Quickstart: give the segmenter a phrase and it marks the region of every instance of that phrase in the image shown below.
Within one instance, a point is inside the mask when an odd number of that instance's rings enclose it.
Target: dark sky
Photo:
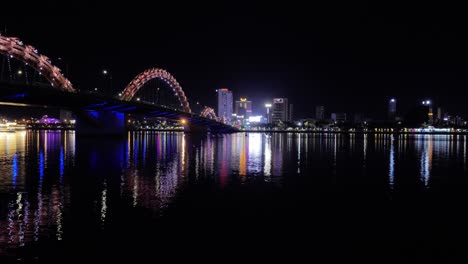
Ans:
[[[245,96],[252,99],[254,108],[258,109],[269,99],[275,97],[288,97],[295,106],[296,117],[313,116],[315,105],[325,105],[328,112],[371,113],[377,117],[385,113],[388,99],[393,96],[398,99],[400,109],[406,109],[428,97],[453,114],[468,115],[465,96],[468,85],[467,19],[462,7],[445,4],[399,5],[330,2],[324,3],[284,1],[273,2],[240,1],[209,3],[196,2],[188,3],[172,1],[144,3],[129,0],[123,6],[113,3],[99,4],[81,1],[69,4],[36,3],[31,7],[23,7],[22,13],[1,11],[0,28],[7,27],[8,35],[15,36],[38,48],[40,52],[52,58],[63,57],[69,65],[69,78],[79,90],[95,87],[100,69],[109,68],[113,74],[113,87],[121,89],[137,74],[147,68],[156,67],[165,68],[177,78],[189,99],[216,106],[215,89],[226,87],[233,91],[235,98]]]

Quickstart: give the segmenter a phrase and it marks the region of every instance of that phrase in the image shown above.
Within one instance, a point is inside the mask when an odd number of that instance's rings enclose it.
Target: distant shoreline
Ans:
[[[464,132],[398,132],[394,132],[386,131],[388,132],[376,131],[351,131],[353,132],[347,131],[308,131],[286,130],[269,131],[247,130],[242,130],[238,132],[257,133],[303,133],[326,134],[419,134],[423,135],[428,134],[453,135],[468,134],[468,131]]]

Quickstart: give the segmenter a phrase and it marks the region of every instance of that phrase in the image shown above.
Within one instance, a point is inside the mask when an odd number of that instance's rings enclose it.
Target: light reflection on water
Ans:
[[[416,178],[426,189],[431,188],[433,169],[459,168],[460,174],[466,173],[467,136],[442,135],[302,134],[288,133],[280,134],[246,133],[201,136],[169,132],[141,132],[129,133],[125,139],[99,140],[76,138],[74,132],[29,132],[0,133],[0,254],[6,254],[5,250],[24,246],[35,241],[48,240],[63,240],[67,238],[67,230],[73,229],[75,224],[70,212],[75,206],[92,209],[89,217],[103,230],[113,220],[112,214],[124,207],[144,208],[164,216],[165,211],[190,182],[209,181],[222,189],[234,182],[249,184],[256,180],[280,186],[291,177],[332,177],[334,185],[351,177],[358,185],[362,179],[354,176],[364,172],[373,177],[384,179],[389,190],[404,188],[409,178]],[[444,177],[440,172],[438,178]]]

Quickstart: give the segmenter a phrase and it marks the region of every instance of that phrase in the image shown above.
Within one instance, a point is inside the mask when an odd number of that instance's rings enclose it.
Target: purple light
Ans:
[[[46,115],[47,116],[44,116],[40,119],[40,123],[47,124],[59,124],[60,122],[61,121],[55,118],[50,118]]]

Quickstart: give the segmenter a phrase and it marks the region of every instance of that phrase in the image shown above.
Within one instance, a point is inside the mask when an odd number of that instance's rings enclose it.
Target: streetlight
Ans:
[[[103,89],[104,93],[111,93],[112,91],[112,74],[109,70],[105,69],[103,69],[101,73],[103,76]]]

